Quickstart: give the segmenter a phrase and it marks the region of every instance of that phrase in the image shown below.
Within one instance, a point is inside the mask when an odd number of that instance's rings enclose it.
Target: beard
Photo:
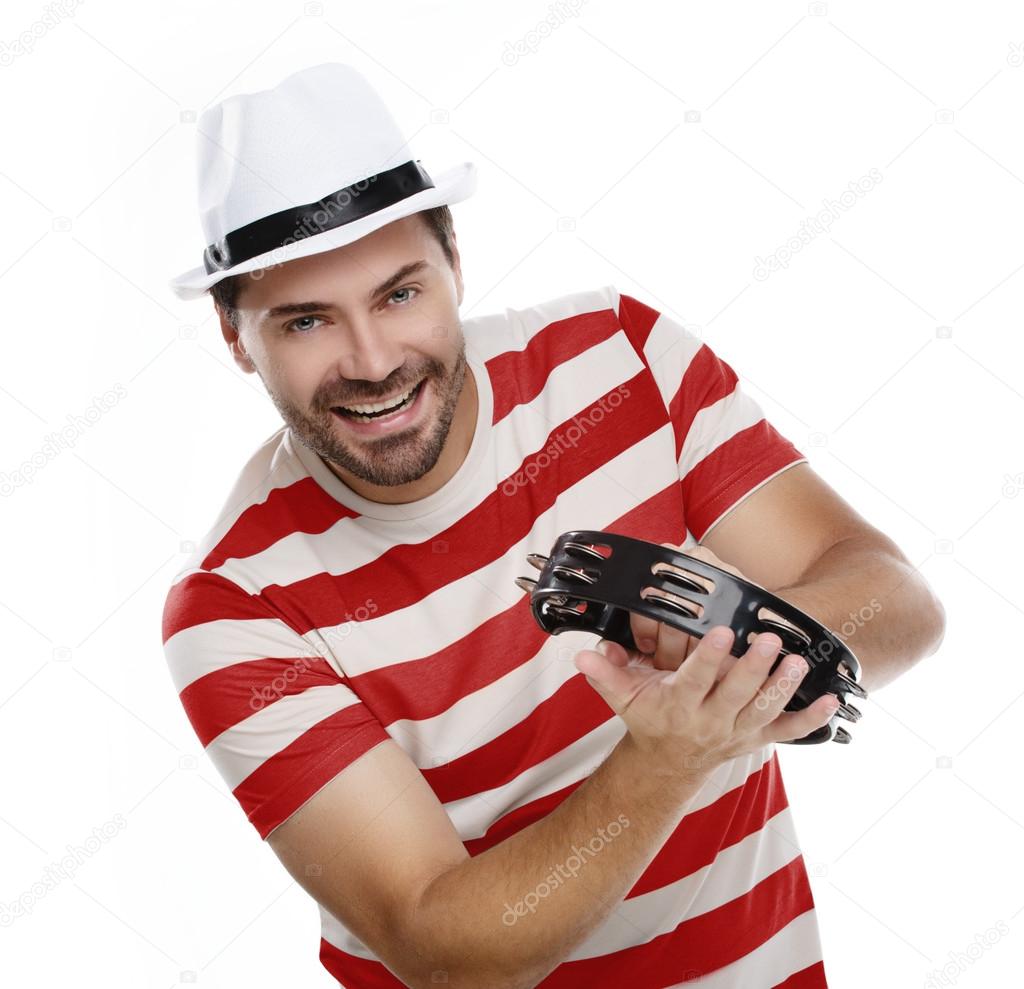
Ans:
[[[324,460],[373,485],[390,487],[409,483],[422,477],[436,465],[447,439],[468,369],[463,337],[451,368],[434,358],[426,358],[418,368],[402,371],[401,380],[378,382],[362,381],[349,383],[349,393],[338,397],[336,385],[323,395],[314,396],[311,414],[306,414],[297,406],[265,386],[284,421],[300,441]],[[381,437],[345,442],[337,437],[336,415],[331,406],[371,403],[400,392],[424,378],[423,388],[430,384],[439,407],[435,419]],[[354,396],[351,392],[356,385],[362,386]]]

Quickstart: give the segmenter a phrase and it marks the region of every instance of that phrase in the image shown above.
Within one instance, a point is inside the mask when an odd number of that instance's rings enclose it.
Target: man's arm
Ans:
[[[297,882],[368,946],[410,987],[429,987],[440,982],[463,989],[523,989],[534,986],[607,919],[668,838],[711,771],[695,768],[683,775],[659,775],[626,735],[592,774],[550,814],[472,858],[419,770],[394,741],[383,742],[362,755],[268,836],[268,842]],[[598,837],[602,849],[573,874],[567,871],[575,849]],[[515,907],[546,881],[550,886],[553,869],[561,882],[532,911]]]
[[[860,681],[869,692],[880,688],[938,649],[944,635],[945,609],[930,587],[891,539],[865,521],[805,462],[782,471],[747,497],[707,531],[700,543],[749,578],[823,623],[850,645],[862,667]]]
[[[716,677],[734,642],[731,628],[715,625],[673,672],[632,664],[623,646],[607,641],[601,650],[582,649],[573,659],[578,669],[628,729],[604,760],[552,812],[471,858],[445,810],[417,767],[391,738],[373,747],[349,765],[268,835],[269,843],[298,882],[372,950],[405,983],[417,988],[443,982],[466,989],[529,989],[551,972],[607,918],[655,857],[717,767],[772,743],[800,738],[827,722],[834,712],[834,698],[821,698],[796,713],[783,710],[808,666],[803,660],[775,663],[782,641],[774,632],[758,635],[720,681]],[[678,656],[687,637],[671,628],[659,640],[659,649]],[[601,842],[597,853],[567,877],[570,859],[596,838]]]

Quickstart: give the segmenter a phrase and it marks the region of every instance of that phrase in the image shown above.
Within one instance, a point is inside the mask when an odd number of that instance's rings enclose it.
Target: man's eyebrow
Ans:
[[[400,282],[411,275],[419,272],[428,266],[427,260],[421,259],[402,266],[384,281],[369,292],[366,298],[367,302],[371,302],[378,297],[390,291]],[[309,301],[305,302],[282,304],[271,308],[267,312],[265,318],[269,319],[285,315],[300,315],[318,311],[333,309],[334,305],[324,302]]]

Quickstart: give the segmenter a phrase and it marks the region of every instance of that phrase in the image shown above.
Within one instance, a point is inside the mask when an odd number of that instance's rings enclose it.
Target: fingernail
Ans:
[[[600,653],[605,656],[607,656],[609,645],[608,640],[601,639],[595,648]]]
[[[780,648],[780,640],[775,637],[759,639],[756,647],[762,656],[769,656]]]
[[[794,678],[803,676],[808,671],[808,665],[804,660],[800,659],[801,660],[795,660],[787,667],[787,673],[789,676]]]
[[[712,645],[717,648],[724,648],[728,642],[728,635],[723,632],[717,632],[712,635],[710,640]]]

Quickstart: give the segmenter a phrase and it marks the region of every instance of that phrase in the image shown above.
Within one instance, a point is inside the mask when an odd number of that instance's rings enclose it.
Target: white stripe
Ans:
[[[763,411],[756,401],[742,391],[737,383],[732,392],[696,413],[684,440],[679,460],[679,476],[684,479],[694,465],[698,463],[739,432],[755,424],[764,418]]]
[[[267,760],[301,737],[311,726],[360,701],[345,684],[310,687],[298,694],[281,697],[220,734],[207,745],[206,750],[229,789],[233,790]]]
[[[683,920],[716,907],[748,891],[750,885],[789,862],[800,850],[794,849],[792,825],[785,811],[767,822],[761,831],[722,851],[711,866],[666,887],[622,902],[611,915],[567,960],[601,955],[642,943],[674,929]],[[695,796],[687,810],[688,815],[711,804],[727,791],[739,786],[773,757],[775,746],[770,744],[720,766]],[[376,956],[335,917],[320,905],[322,938],[341,950],[362,958],[377,960]],[[493,801],[497,790],[478,796]],[[608,739],[604,739],[599,747],[609,750]]]
[[[703,345],[703,341],[688,331],[680,324],[664,314],[660,314],[653,325],[644,346],[644,356],[661,394],[666,410],[670,406],[692,361]]]
[[[624,334],[620,332],[553,369],[541,393],[528,404],[517,406],[491,432],[487,460],[474,479],[475,489],[417,523],[416,540],[427,543],[470,512],[494,492],[495,487],[520,468],[524,459],[546,446],[548,435],[560,424],[579,416],[580,412],[641,370],[642,364]],[[212,571],[233,580],[235,571],[245,570],[237,581],[247,587],[264,575],[276,585],[287,586],[322,573],[342,575],[373,562],[393,538],[394,522],[382,529],[363,518],[344,518],[320,534],[294,532],[240,561],[232,558]],[[614,407],[608,402],[609,417],[624,409],[625,401]],[[556,440],[564,448],[575,434],[569,434]]]
[[[505,784],[444,804],[444,808],[463,841],[482,837],[494,822],[518,808],[560,790],[590,775],[625,733],[625,723],[614,715],[596,728],[548,758],[526,770]]]
[[[329,663],[331,656],[321,657],[309,642],[279,619],[220,619],[185,628],[172,635],[165,644],[164,651],[172,680],[179,693],[202,676],[247,661],[268,658],[291,659],[295,657],[326,658]]]
[[[278,620],[218,620],[181,630],[168,640],[164,651],[178,692],[205,674],[250,659],[278,656],[323,657],[338,672],[354,675],[409,660],[409,645],[414,642],[420,655],[431,655],[472,632],[480,623],[504,611],[526,594],[514,585],[514,577],[532,572],[524,557],[530,552],[546,552],[560,533],[574,527],[600,529],[675,479],[664,458],[651,457],[652,449],[668,435],[660,430],[568,489],[553,507],[536,519],[530,534],[490,565],[445,586],[417,604],[382,617],[313,630],[303,638]],[[434,718],[396,723],[388,729],[421,769],[456,758],[469,746],[479,748],[520,722],[576,672],[571,656],[598,641],[595,633],[568,633],[546,638],[536,656],[501,678],[460,700],[456,705]],[[422,608],[450,616],[449,622],[422,622]],[[631,492],[628,486],[643,483],[649,490]]]
[[[172,586],[193,573],[206,571],[200,566],[212,550],[219,544],[235,525],[240,516],[252,506],[264,503],[273,491],[287,487],[306,478],[306,472],[302,464],[296,459],[283,454],[286,427],[282,426],[266,439],[246,461],[223,503],[216,520],[190,555],[172,582]]]
[[[613,286],[604,286],[597,289],[565,294],[524,310],[509,309],[465,319],[461,322],[468,350],[481,364],[503,353],[521,351],[549,322],[610,308],[617,312],[618,294]],[[226,498],[215,522],[172,581],[172,585],[192,573],[201,572],[201,563],[231,530],[241,515],[252,506],[263,504],[274,490],[284,488],[304,479],[307,473],[297,459],[283,455],[282,435],[286,429],[283,425],[263,441],[247,459]]]
[[[624,478],[634,485],[646,481],[652,490],[640,493],[640,501],[675,480],[669,459],[648,459],[646,441],[629,449],[609,471],[596,471],[568,489],[552,508],[537,518],[530,534],[491,564],[442,587],[413,606],[359,623],[335,654],[335,666],[351,676],[410,660],[410,647],[421,657],[438,653],[526,596],[514,583],[514,577],[534,572],[524,559],[529,552],[548,552],[559,534],[573,528],[601,530],[636,504],[637,495],[626,488]],[[567,632],[544,639],[537,653],[502,677],[459,699],[457,703],[434,717],[393,723],[388,729],[420,769],[455,759],[469,748],[479,748],[521,722],[541,703],[552,696],[576,670],[571,659],[578,650],[596,645],[597,634]],[[424,613],[448,616],[445,622],[423,622]],[[330,630],[322,629],[326,649],[334,645]]]
[[[774,872],[788,864],[801,854],[796,837],[789,808],[785,808],[766,822],[760,830],[721,850],[711,864],[671,884],[621,902],[598,929],[569,956],[567,960],[591,958],[640,944],[670,932],[678,926],[681,918],[689,919],[714,910],[743,895]]]
[[[615,716],[571,745],[527,770],[504,785],[444,804],[444,808],[464,841],[483,836],[494,822],[511,811],[553,793],[589,776],[604,760],[626,731],[625,722]],[[770,745],[720,765],[692,799],[686,813],[692,813],[712,804],[726,792],[742,785],[751,774],[760,770],[774,750]]]
[[[612,284],[567,294],[546,300],[522,309],[508,309],[507,311],[520,329],[519,335],[522,341],[519,350],[524,348],[534,336],[553,322],[575,317],[589,313],[611,309],[617,321],[618,293]]]
[[[790,976],[822,960],[823,955],[816,912],[812,908],[795,918],[766,942],[737,961],[702,977],[674,985],[668,989],[766,989],[784,981]]]
[[[562,636],[547,638],[541,650],[529,661],[518,665],[504,676],[474,692],[464,695],[436,716],[419,720],[401,719],[386,725],[387,729],[418,768],[425,769],[453,761],[467,753],[481,747],[530,716],[539,704],[555,694],[577,672],[570,655],[597,642],[596,635],[583,633],[566,633]],[[567,644],[557,641],[571,634],[577,640],[571,652],[558,653]]]
[[[503,551],[502,556],[459,579],[453,580],[410,606],[360,622],[336,657],[349,676],[385,667],[408,658],[411,645],[419,656],[431,655],[474,631],[479,625],[506,610],[526,594],[515,586],[514,577],[535,573],[525,559],[528,552],[548,553],[559,534],[570,529],[603,529],[619,517],[677,480],[670,458],[655,455],[669,442],[670,427],[665,426],[564,490],[550,508],[536,517],[528,535]],[[422,614],[446,615],[445,622],[423,622]],[[319,632],[329,645],[333,638],[331,628],[320,628]]]

